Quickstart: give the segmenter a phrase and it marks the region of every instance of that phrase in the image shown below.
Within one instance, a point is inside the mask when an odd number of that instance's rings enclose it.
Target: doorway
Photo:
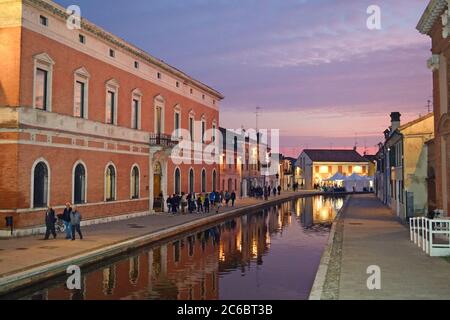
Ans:
[[[162,212],[163,210],[163,205],[162,184],[161,186],[162,178],[162,173],[161,164],[157,161],[154,166],[154,170],[153,171],[154,176],[153,182],[154,180],[153,186],[154,208],[155,212]]]

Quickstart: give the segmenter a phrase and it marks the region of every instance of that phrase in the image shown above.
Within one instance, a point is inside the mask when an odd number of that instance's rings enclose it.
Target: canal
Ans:
[[[66,288],[65,277],[53,279],[34,288],[29,288],[25,291],[15,293],[6,299],[63,300],[77,299],[94,300],[135,299],[207,300],[252,299],[258,300],[281,299],[308,299],[333,220],[344,202],[344,197],[328,197],[318,196],[298,199],[241,216],[209,228],[180,236],[98,264],[82,270],[82,289],[73,291]]]

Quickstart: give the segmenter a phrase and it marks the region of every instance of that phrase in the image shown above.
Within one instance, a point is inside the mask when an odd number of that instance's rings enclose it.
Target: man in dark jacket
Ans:
[[[56,219],[55,212],[52,207],[49,206],[45,214],[45,218],[46,230],[45,239],[43,240],[48,240],[51,233],[53,236],[55,240],[57,236],[56,234],[55,227]]]
[[[232,206],[233,207],[235,206],[236,196],[236,194],[234,190],[233,190],[231,194],[231,198]]]
[[[70,214],[72,211],[71,205],[70,203],[66,203],[66,207],[63,212],[62,219],[65,227],[66,235],[66,239],[71,239],[72,237],[70,219]]]

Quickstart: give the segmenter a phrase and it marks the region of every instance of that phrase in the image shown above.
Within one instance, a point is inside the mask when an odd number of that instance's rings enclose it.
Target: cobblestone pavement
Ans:
[[[21,238],[5,239],[0,240],[0,278],[36,267],[82,254],[98,249],[172,227],[179,226],[189,222],[210,216],[216,213],[212,211],[209,215],[205,214],[185,214],[187,215],[158,214],[121,221],[95,225],[87,226],[82,229],[85,239],[82,241],[75,241],[65,240],[65,234],[59,234],[56,240],[43,241],[43,236],[33,236]],[[283,193],[281,197],[271,197],[269,203],[263,200],[249,199],[239,199],[235,208],[229,207],[224,207],[219,211],[222,213],[234,211],[237,209],[244,209],[254,205],[266,203],[269,204],[282,198],[311,194],[312,192],[305,191],[299,193],[287,192]]]
[[[409,230],[399,223],[395,216],[373,195],[356,195],[351,197],[349,204],[342,217],[342,228],[338,228],[336,237],[338,241],[333,244],[335,253],[332,257],[332,264],[339,264],[339,268],[333,267],[329,268],[323,294],[322,299],[358,300],[387,299],[391,300],[402,299],[414,300],[421,299],[450,299],[450,264],[442,258],[429,257],[419,248],[409,240]],[[367,268],[374,265],[381,268],[381,290],[369,290],[367,286],[367,279],[371,276],[367,272]],[[338,243],[341,237],[342,244]],[[342,250],[338,252],[341,245]]]

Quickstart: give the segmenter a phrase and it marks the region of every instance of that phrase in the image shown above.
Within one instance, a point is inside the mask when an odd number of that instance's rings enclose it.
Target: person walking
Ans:
[[[182,214],[185,214],[186,212],[186,208],[188,204],[187,197],[185,193],[183,191],[181,198],[181,206]]]
[[[202,213],[203,211],[203,195],[199,195],[197,198],[197,213]]]
[[[231,194],[231,198],[232,206],[233,207],[235,206],[236,196],[236,194],[234,190],[233,190]]]
[[[169,213],[172,212],[172,204],[173,200],[172,202],[173,199],[171,195],[170,194],[166,201],[167,202],[168,210]]]
[[[210,195],[208,194],[206,194],[204,202],[204,209],[205,213],[210,213]]]
[[[179,203],[179,198],[175,193],[172,197],[171,204],[172,213],[175,214],[179,213],[178,212],[178,209],[180,204]]]
[[[227,208],[229,205],[229,203],[231,199],[231,196],[229,192],[227,191],[226,190],[225,197],[225,201]]]
[[[280,184],[277,189],[278,190],[278,194],[280,197],[281,193],[282,188]]]
[[[51,206],[49,206],[45,214],[45,217],[46,231],[44,240],[49,240],[50,233],[51,234],[52,234],[55,240],[57,236],[56,234],[55,225],[57,218],[56,220],[55,212]]]
[[[213,193],[212,191],[209,195],[209,198],[210,206],[215,207],[215,198],[216,194],[214,190]]]
[[[72,209],[72,212],[70,213],[71,223],[72,237],[72,241],[75,241],[76,235],[75,237],[75,233],[76,231],[79,235],[81,241],[83,238],[81,230],[81,222],[82,218],[80,213],[78,211],[76,206],[75,205]]]
[[[65,228],[66,235],[66,239],[70,240],[72,237],[71,233],[70,214],[72,211],[71,205],[70,203],[66,203],[66,206],[64,210],[61,218],[64,224]]]
[[[275,197],[277,194],[277,189],[275,186],[273,189],[273,196]]]

